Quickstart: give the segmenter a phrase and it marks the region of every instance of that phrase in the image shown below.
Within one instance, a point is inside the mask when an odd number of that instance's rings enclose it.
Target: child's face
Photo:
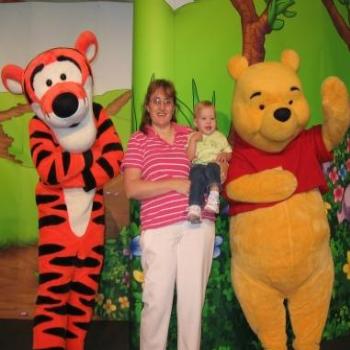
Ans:
[[[201,132],[205,135],[209,135],[213,133],[216,129],[216,121],[215,112],[213,107],[204,107],[200,109],[195,117],[194,123],[198,130],[199,131]]]

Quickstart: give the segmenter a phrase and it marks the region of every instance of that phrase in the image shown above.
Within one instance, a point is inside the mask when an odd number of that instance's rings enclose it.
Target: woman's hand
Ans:
[[[224,159],[218,160],[216,162],[220,167],[220,174],[221,184],[223,184],[226,180],[228,170],[229,166],[229,164],[226,159],[225,157]]]
[[[179,193],[186,195],[190,194],[189,193],[190,187],[190,180],[186,179],[172,179],[168,181],[171,181],[172,183],[173,189]]]

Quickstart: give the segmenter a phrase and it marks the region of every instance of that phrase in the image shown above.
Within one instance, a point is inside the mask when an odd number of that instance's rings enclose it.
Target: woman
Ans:
[[[188,179],[190,162],[186,154],[186,147],[191,129],[177,124],[175,115],[176,107],[176,94],[173,83],[161,79],[152,81],[148,88],[144,103],[144,111],[139,131],[132,135],[123,163],[125,191],[128,197],[141,201],[141,232],[142,265],[144,272],[143,301],[144,305],[141,316],[140,350],[162,350],[166,348],[168,329],[172,307],[175,283],[177,296],[178,348],[191,350],[200,349],[201,328],[201,314],[205,296],[205,291],[211,267],[215,234],[214,213],[203,212],[201,224],[192,225],[187,219],[188,197],[190,183]]]

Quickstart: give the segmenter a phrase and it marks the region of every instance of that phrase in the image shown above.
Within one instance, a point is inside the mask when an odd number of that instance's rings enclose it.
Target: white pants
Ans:
[[[141,235],[142,265],[144,272],[143,301],[144,305],[141,316],[140,350],[166,350],[168,330],[172,307],[175,284],[176,284],[177,302],[178,350],[200,350],[202,308],[204,303],[206,287],[211,268],[215,236],[215,223],[206,219],[200,224],[194,224],[184,221],[161,228],[144,230]]]

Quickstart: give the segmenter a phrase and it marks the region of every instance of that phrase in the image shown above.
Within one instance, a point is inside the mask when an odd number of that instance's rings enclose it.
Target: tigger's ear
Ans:
[[[5,88],[12,93],[17,94],[23,94],[23,88],[22,84],[24,77],[24,70],[20,67],[19,66],[10,64],[11,65],[7,65],[2,69],[1,74],[2,81]]]
[[[75,43],[75,48],[85,56],[89,63],[91,63],[95,58],[97,54],[98,48],[98,43],[95,34],[90,31],[85,31],[80,34]]]

